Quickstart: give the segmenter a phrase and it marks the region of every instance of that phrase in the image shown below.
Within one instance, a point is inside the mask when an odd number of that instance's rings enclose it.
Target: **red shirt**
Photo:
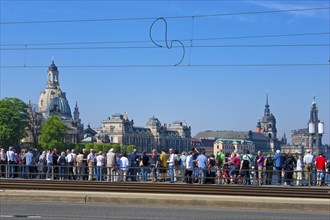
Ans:
[[[316,165],[316,169],[319,170],[325,170],[325,165],[327,161],[325,157],[321,156],[320,156],[318,157],[317,157],[315,161]]]
[[[240,165],[240,161],[238,157],[236,156],[232,159],[232,163],[235,163],[233,164],[239,166]]]

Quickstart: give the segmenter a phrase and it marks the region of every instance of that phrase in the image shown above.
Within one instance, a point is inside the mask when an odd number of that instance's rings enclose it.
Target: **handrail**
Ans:
[[[301,186],[299,185],[315,186],[323,186],[330,185],[330,174],[329,170],[323,171],[317,171],[314,166],[311,171],[300,170],[275,170],[277,169],[267,170],[265,167],[261,170],[252,169],[244,170],[224,168],[214,167],[206,169],[195,168],[188,170],[183,167],[157,167],[153,166],[121,167],[97,166],[93,165],[87,166],[55,165],[50,164],[46,165],[0,164],[0,177],[5,178],[43,179],[54,180],[106,181],[111,182],[132,181],[155,182],[161,180],[170,182],[169,178],[173,178],[174,182],[186,182],[190,177],[194,183],[197,179],[201,184],[208,182],[214,184],[230,184],[273,185],[278,185],[280,184]],[[323,178],[317,179],[318,176]]]

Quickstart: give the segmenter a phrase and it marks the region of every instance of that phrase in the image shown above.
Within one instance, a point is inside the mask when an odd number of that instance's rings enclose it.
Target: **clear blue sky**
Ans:
[[[66,92],[72,111],[76,100],[80,108],[81,118],[86,126],[89,122],[92,127],[101,127],[101,121],[115,113],[128,112],[129,118],[134,120],[136,126],[143,126],[153,114],[163,123],[171,123],[177,120],[186,120],[192,127],[192,135],[203,130],[254,130],[258,119],[263,116],[266,94],[268,90],[270,108],[277,120],[278,135],[282,137],[284,130],[289,138],[291,130],[307,127],[310,108],[314,94],[319,110],[319,119],[325,123],[325,135],[322,143],[329,143],[329,44],[329,34],[307,35],[302,36],[203,40],[196,39],[313,33],[329,33],[329,10],[318,10],[198,17],[203,15],[329,7],[329,1],[260,1],[63,1],[9,1],[1,0],[1,97],[17,97],[27,102],[37,103],[40,92],[45,88],[47,77],[47,70],[53,55],[60,72],[60,82],[62,90]],[[149,34],[150,26],[157,17],[188,16],[184,18],[167,18],[168,28],[168,40],[195,39],[191,41],[181,41],[185,46],[185,57],[179,66],[172,66],[182,59],[182,48],[158,48],[150,41]],[[6,22],[104,19],[115,18],[146,18],[154,19],[134,19],[110,21],[8,24]],[[164,45],[164,23],[157,21],[151,33],[158,44]],[[250,64],[326,64],[322,66],[208,66],[211,65],[248,65]],[[147,41],[145,42],[93,44],[32,45],[35,44],[91,42],[112,42],[114,41]],[[221,47],[214,46],[236,45],[324,45],[322,46]],[[161,67],[133,67],[137,65],[165,65]],[[103,49],[81,49],[87,47],[100,47]],[[80,49],[67,49],[75,46]],[[25,47],[32,50],[20,50]],[[174,42],[172,46],[180,46]]]

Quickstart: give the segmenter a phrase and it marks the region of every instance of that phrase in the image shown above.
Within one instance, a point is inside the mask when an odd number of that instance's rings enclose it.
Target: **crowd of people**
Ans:
[[[202,184],[227,184],[264,185],[281,184],[289,186],[315,185],[319,186],[327,184],[325,180],[327,164],[327,160],[321,152],[316,159],[308,149],[306,155],[295,157],[290,153],[284,154],[277,150],[275,156],[263,155],[260,151],[254,156],[248,151],[240,155],[235,152],[225,153],[220,149],[215,155],[206,156],[204,152],[199,153],[194,147],[190,152],[184,151],[180,153],[176,150],[169,149],[168,154],[164,149],[159,153],[155,149],[149,154],[145,151],[138,153],[136,148],[131,154],[124,153],[120,154],[111,149],[107,152],[95,152],[92,148],[89,152],[85,149],[79,152],[69,149],[60,153],[55,149],[41,152],[37,152],[32,149],[22,149],[19,153],[15,152],[15,148],[9,147],[8,151],[2,148],[0,152],[0,177],[13,178],[73,180],[104,181],[113,182],[138,181],[145,182],[149,181],[156,182],[183,182],[189,184],[197,183]],[[316,176],[312,175],[316,172]]]

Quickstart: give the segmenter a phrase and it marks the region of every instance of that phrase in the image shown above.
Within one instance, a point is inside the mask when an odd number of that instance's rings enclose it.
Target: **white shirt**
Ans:
[[[87,157],[87,161],[93,163],[95,162],[95,158],[94,154],[90,153]]]
[[[120,169],[123,170],[128,170],[129,164],[129,162],[127,158],[125,157],[121,157],[120,160]]]
[[[169,164],[170,165],[174,165],[175,155],[173,152],[172,155],[171,153],[168,160]]]
[[[304,164],[312,164],[313,160],[313,156],[312,155],[308,153],[308,154],[305,155],[303,159]]]
[[[72,153],[71,153],[67,155],[66,158],[68,163],[73,163],[75,158],[74,154]]]
[[[296,170],[298,171],[302,171],[302,164],[300,159],[297,160]]]
[[[96,158],[96,160],[97,164],[95,165],[99,166],[103,166],[104,165],[104,161],[105,159],[103,155],[98,155]]]
[[[189,161],[190,162],[191,155],[188,155],[186,158],[186,167],[187,169],[191,169],[190,165]]]
[[[12,150],[8,151],[7,152],[7,157],[8,161],[15,161],[15,155],[14,151],[10,151]]]

